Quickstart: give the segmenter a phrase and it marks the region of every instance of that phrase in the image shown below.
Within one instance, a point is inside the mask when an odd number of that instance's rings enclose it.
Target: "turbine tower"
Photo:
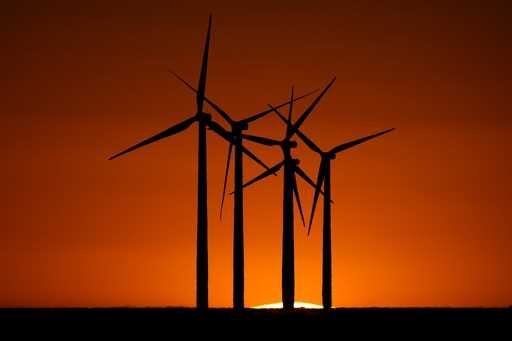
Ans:
[[[236,141],[229,132],[225,130],[222,126],[212,120],[210,114],[204,112],[203,108],[205,97],[209,46],[212,18],[210,14],[204,49],[197,93],[196,98],[197,110],[195,115],[109,158],[111,160],[144,146],[179,133],[185,130],[194,123],[198,123],[198,153],[197,192],[197,228],[196,283],[196,304],[197,308],[204,309],[208,308],[208,242],[207,205],[207,159],[206,128],[209,128],[226,140],[231,144],[235,144]],[[240,146],[240,150],[268,170],[268,167],[244,146]]]
[[[260,180],[276,172],[283,166],[283,224],[282,257],[282,300],[284,309],[293,309],[295,296],[294,245],[294,194],[303,220],[304,222],[304,218],[297,187],[296,173],[317,190],[319,190],[303,170],[299,166],[299,160],[293,158],[291,154],[291,150],[297,147],[297,142],[290,140],[305,120],[314,109],[320,100],[333,84],[335,80],[335,77],[323,90],[292,126],[291,119],[293,107],[293,87],[292,90],[292,99],[289,106],[288,121],[286,132],[284,139],[280,141],[261,137],[242,134],[246,139],[266,145],[271,146],[280,146],[283,154],[283,160],[276,165],[256,177],[244,185],[244,187]],[[270,106],[273,111],[277,111],[274,107]]]
[[[244,119],[238,120],[233,119],[229,114],[213,101],[205,97],[204,100],[231,126],[231,133],[235,142],[229,144],[220,211],[220,215],[222,219],[223,207],[225,196],[232,152],[234,147],[234,189],[233,250],[233,307],[236,309],[244,309],[244,298],[244,229],[243,206],[244,201],[243,196],[243,167],[242,148],[244,136],[243,131],[248,130],[250,123],[258,120],[264,117],[273,111],[273,109],[268,109],[259,113],[248,116]],[[196,93],[199,92],[193,86],[174,72],[169,71],[190,89]],[[316,90],[302,96],[293,99],[293,101],[299,100],[316,92]],[[291,100],[277,106],[276,109],[290,104]]]
[[[332,306],[332,266],[331,243],[331,205],[326,203],[331,201],[331,161],[335,159],[337,153],[353,147],[394,130],[393,128],[378,133],[354,140],[337,146],[328,151],[324,151],[317,146],[312,140],[299,130],[295,131],[300,138],[311,150],[320,155],[321,158],[311,212],[308,229],[308,235],[310,234],[316,207],[322,184],[324,191],[323,222],[322,263],[322,301],[324,309],[330,309]],[[276,110],[275,111],[282,121],[289,125],[285,117]]]

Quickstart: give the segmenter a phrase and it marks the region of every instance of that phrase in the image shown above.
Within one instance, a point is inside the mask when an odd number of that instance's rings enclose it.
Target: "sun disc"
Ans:
[[[316,309],[321,309],[324,307],[323,306],[316,304],[305,302],[294,302],[294,308]],[[278,303],[273,303],[260,305],[252,307],[255,309],[280,309],[284,308],[282,302],[276,302]]]

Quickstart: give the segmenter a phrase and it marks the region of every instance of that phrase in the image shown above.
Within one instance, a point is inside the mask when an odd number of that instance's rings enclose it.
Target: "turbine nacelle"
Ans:
[[[208,123],[212,121],[212,115],[209,113],[201,112],[196,114],[197,120],[201,122]]]
[[[232,130],[241,131],[245,131],[249,129],[249,124],[247,122],[241,121],[237,121],[233,126],[234,129]]]
[[[298,144],[296,141],[286,140],[287,139],[283,140],[281,144],[282,148],[289,149],[297,148]]]

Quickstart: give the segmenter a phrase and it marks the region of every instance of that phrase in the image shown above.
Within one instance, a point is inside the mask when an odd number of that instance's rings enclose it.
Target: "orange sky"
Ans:
[[[491,1],[468,1],[463,9],[440,1],[419,5],[363,1],[356,5],[343,5],[338,1],[258,1],[254,3],[218,1],[214,7],[196,2],[151,2],[135,5],[122,1],[105,4],[18,1],[2,8],[2,100],[0,104],[2,134],[0,271],[0,306],[194,306],[195,298],[196,128],[117,160],[106,161],[110,155],[187,117],[196,110],[193,95],[165,72],[170,67],[196,84],[208,12],[214,13],[207,95],[240,118],[286,99],[292,84],[301,93],[323,86],[334,75],[338,80],[302,129],[325,149],[350,139],[392,127],[397,131],[339,155],[333,167],[333,305],[341,306],[504,306],[512,303],[512,213],[510,143],[507,138],[512,129],[510,95],[511,81],[510,14],[505,6]],[[281,228],[281,176],[247,189],[245,197],[246,265],[246,305],[251,306],[280,300]],[[209,132],[209,191],[210,305],[231,306],[232,197],[228,199],[223,222],[218,217],[227,144]],[[296,300],[321,303],[321,219],[317,220],[309,239],[301,225],[296,225]],[[279,120],[273,116],[252,126],[250,132],[280,138],[284,131]],[[316,176],[318,157],[301,145],[295,153],[311,176]],[[279,160],[280,152],[250,145],[269,165]],[[302,200],[308,214],[313,192],[302,185]],[[246,179],[257,174],[261,168],[246,160]]]

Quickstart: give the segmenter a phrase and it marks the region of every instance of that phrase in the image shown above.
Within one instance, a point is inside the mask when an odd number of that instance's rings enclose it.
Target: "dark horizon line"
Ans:
[[[11,310],[95,310],[101,310],[138,309],[172,309],[197,310],[197,308],[192,306],[36,306],[32,307],[26,306],[0,306],[0,311]],[[449,309],[457,310],[462,309],[466,310],[503,309],[512,309],[512,305],[506,306],[503,306],[376,306],[332,307],[332,310],[386,310],[390,309],[397,310],[451,310]],[[261,308],[245,307],[244,310],[255,310],[259,311],[272,310],[277,310],[282,311],[282,308]],[[301,307],[293,309],[298,310],[323,311],[326,309],[320,308],[308,308]],[[232,307],[209,307],[209,309],[216,310],[236,310]]]

